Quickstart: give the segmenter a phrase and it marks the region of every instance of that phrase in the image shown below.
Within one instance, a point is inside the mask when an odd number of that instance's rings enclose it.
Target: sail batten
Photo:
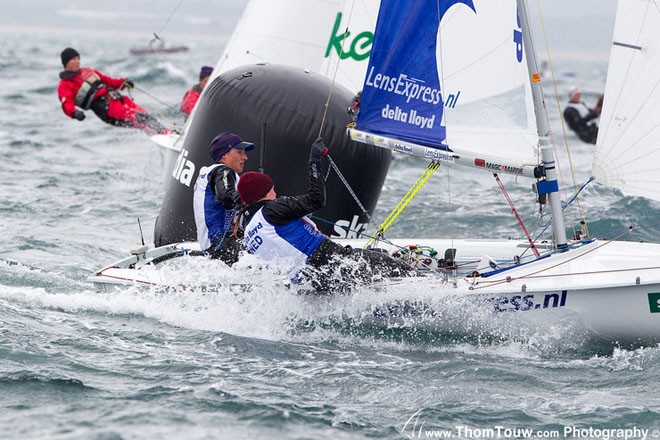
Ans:
[[[614,41],[613,44],[613,46],[618,46],[626,48],[638,50],[642,50],[642,47],[637,45],[629,44],[616,41]]]

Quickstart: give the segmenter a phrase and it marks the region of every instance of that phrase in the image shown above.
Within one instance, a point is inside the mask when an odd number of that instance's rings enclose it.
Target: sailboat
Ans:
[[[545,330],[558,322],[585,328],[612,343],[660,342],[660,244],[566,237],[549,124],[545,117],[543,94],[529,27],[528,9],[524,0],[429,0],[410,3],[402,0],[382,0],[357,123],[348,133],[354,140],[452,166],[461,166],[476,173],[511,174],[520,182],[529,182],[552,216],[552,244],[544,247],[530,238],[525,246],[535,249],[535,258],[514,258],[521,253],[519,242],[448,240],[435,240],[435,248],[447,248],[445,265],[436,269],[442,277],[412,278],[384,284],[385,294],[365,311],[376,321],[389,326],[403,322],[434,327],[467,309],[483,312],[481,324],[505,321],[531,323]],[[660,62],[659,44],[654,35],[660,23],[660,12],[644,0],[619,2],[599,136],[592,172],[596,182],[636,195],[660,200],[655,168],[660,151],[653,144],[660,136],[654,117],[660,98],[657,73]],[[117,283],[112,278],[137,281],[136,268],[146,266],[155,259],[194,252],[191,247],[172,245],[171,249],[137,250],[132,256],[98,271],[92,279],[102,289]],[[476,258],[479,263],[460,273],[461,261]],[[508,256],[509,265],[477,257],[491,255],[502,261]]]
[[[416,2],[414,6],[395,0],[383,0],[356,129],[349,130],[352,139],[418,156],[480,170],[532,179],[537,194],[547,202],[552,218],[553,251],[527,263],[479,273],[456,282],[456,292],[491,300],[495,311],[535,314],[542,319],[549,308],[559,309],[611,340],[660,339],[660,245],[656,244],[590,239],[568,240],[565,231],[554,155],[550,143],[550,134],[525,2],[461,0]],[[655,32],[660,21],[660,12],[645,1],[619,2],[606,89],[607,98],[592,171],[595,181],[633,194],[660,200],[656,171],[658,126],[649,119],[658,104],[657,75],[660,58]],[[482,33],[489,35],[488,42],[474,35]],[[395,12],[407,7],[406,18]],[[441,29],[437,41],[435,29]],[[418,41],[422,33],[428,38]]]

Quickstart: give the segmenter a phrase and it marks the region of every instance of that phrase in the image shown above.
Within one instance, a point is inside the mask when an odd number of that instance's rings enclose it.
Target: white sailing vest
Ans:
[[[574,108],[579,114],[582,119],[586,118],[589,114],[590,110],[584,102],[576,102],[578,103],[569,102],[566,107],[569,107]]]
[[[318,231],[312,222],[301,219],[295,219],[284,225],[273,225],[263,217],[263,207],[254,214],[245,228],[244,241],[248,251],[266,260],[276,260],[287,267],[287,274],[295,282],[298,274],[305,264],[307,260],[314,252],[325,238],[325,235]]]
[[[209,184],[208,178],[213,171],[222,164],[214,164],[207,167],[202,167],[194,187],[193,204],[194,214],[197,231],[197,239],[203,251],[207,251],[213,242],[220,238],[225,234],[231,233],[231,226],[234,213],[234,209],[226,209],[225,206],[217,202],[213,193],[212,188]],[[240,178],[236,175],[236,184]]]

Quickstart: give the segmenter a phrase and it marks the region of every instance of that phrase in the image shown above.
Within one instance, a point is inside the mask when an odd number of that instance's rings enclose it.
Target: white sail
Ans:
[[[657,33],[660,28],[660,10],[657,3],[646,0],[628,0],[618,2],[617,13],[607,79],[601,123],[592,170],[592,174],[598,182],[636,196],[660,200],[660,40]]]
[[[295,66],[333,78],[340,50],[344,51],[337,75],[337,82],[357,92],[363,82],[372,41],[379,1],[372,0],[345,1],[341,0],[250,0],[214,71],[214,76],[243,65],[265,62]],[[350,15],[350,36],[343,38]]]
[[[438,61],[445,98],[445,117],[447,144],[455,151],[471,154],[505,158],[509,160],[536,163],[535,148],[538,138],[528,71],[522,44],[522,34],[516,11],[516,2],[508,0],[474,0],[475,11],[460,5],[451,7],[442,21],[438,39]]]

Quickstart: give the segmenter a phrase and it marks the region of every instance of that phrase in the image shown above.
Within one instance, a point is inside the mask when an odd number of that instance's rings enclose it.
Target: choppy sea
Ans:
[[[306,439],[496,438],[617,438],[660,437],[660,347],[607,346],[563,328],[517,336],[457,338],[413,328],[380,329],[343,310],[333,310],[329,299],[322,311],[301,303],[288,292],[265,285],[245,296],[231,292],[153,292],[128,289],[118,293],[97,293],[87,278],[97,269],[125,256],[129,249],[140,242],[139,217],[148,242],[164,195],[164,163],[160,150],[139,132],[107,126],[90,114],[83,123],[66,118],[60,111],[56,93],[61,48],[73,44],[83,54],[83,65],[90,65],[112,76],[130,76],[138,87],[132,96],[167,124],[183,125],[175,107],[203,64],[214,64],[221,49],[199,43],[186,53],[148,58],[128,56],[128,41],[88,37],[74,42],[46,34],[20,35],[0,31],[0,235],[0,437],[4,439],[246,439],[269,438]],[[391,236],[480,238],[521,236],[492,178],[443,168],[423,189],[391,231]],[[590,185],[583,202],[592,235],[615,237],[632,224],[641,225],[630,239],[660,241],[660,205]],[[553,59],[561,101],[571,85],[579,85],[590,103],[604,90],[607,60]],[[422,172],[424,162],[394,159],[375,217],[382,220]],[[511,179],[505,181],[529,228],[536,231],[536,213],[530,188]],[[592,147],[568,136],[578,185],[589,176]],[[546,88],[556,144],[565,145],[551,83]],[[238,281],[259,280],[258,274],[232,273]]]

